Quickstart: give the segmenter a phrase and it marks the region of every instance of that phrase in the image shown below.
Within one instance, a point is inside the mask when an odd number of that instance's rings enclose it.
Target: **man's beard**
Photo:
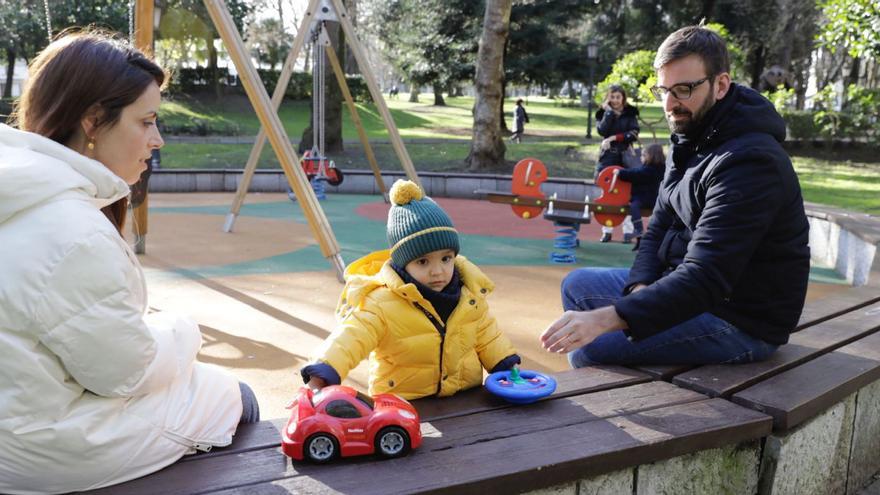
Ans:
[[[689,135],[701,126],[702,121],[708,111],[715,103],[715,99],[714,94],[709,94],[702,105],[697,110],[694,114],[682,106],[676,106],[670,113],[677,115],[688,115],[687,119],[675,121],[667,114],[667,121],[671,132],[675,134],[680,134]]]

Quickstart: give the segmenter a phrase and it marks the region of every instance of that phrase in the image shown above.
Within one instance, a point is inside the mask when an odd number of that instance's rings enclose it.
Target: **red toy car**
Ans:
[[[288,456],[297,460],[308,459],[317,463],[326,463],[339,456],[345,457],[377,453],[384,457],[391,458],[403,456],[421,444],[420,420],[417,412],[410,403],[394,394],[380,394],[371,398],[347,386],[333,385],[314,392],[307,387],[303,387],[288,407],[292,411],[290,419],[282,432],[282,450]]]

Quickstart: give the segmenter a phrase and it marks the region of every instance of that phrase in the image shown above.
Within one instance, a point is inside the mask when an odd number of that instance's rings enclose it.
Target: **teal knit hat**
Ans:
[[[452,249],[457,255],[459,251],[459,238],[450,218],[442,208],[430,198],[426,197],[418,185],[411,181],[398,180],[393,185],[389,194],[392,204],[388,214],[387,233],[392,262],[402,269],[410,262],[430,252],[445,249]]]

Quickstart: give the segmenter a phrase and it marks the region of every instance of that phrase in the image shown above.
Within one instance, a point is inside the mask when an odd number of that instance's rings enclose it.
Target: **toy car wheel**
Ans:
[[[382,456],[388,458],[394,458],[406,455],[411,450],[411,444],[409,436],[402,428],[393,426],[382,429],[376,437],[375,442],[375,451]]]
[[[334,437],[325,433],[319,433],[310,437],[305,444],[305,456],[314,463],[325,463],[330,461],[338,455],[339,450],[338,443]]]

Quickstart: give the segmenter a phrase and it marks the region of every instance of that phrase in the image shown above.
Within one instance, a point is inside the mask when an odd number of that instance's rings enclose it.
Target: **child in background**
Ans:
[[[514,111],[514,132],[510,139],[518,143],[521,143],[521,139],[524,132],[524,124],[530,122],[529,117],[523,105],[523,101],[521,98],[516,100],[516,105]]]
[[[459,237],[448,215],[412,181],[397,181],[389,191],[392,204],[388,214],[387,235],[390,249],[372,253],[352,263],[345,271],[346,284],[336,309],[337,327],[318,349],[315,360],[301,371],[304,382],[314,389],[338,383],[368,355],[370,360],[369,394],[395,393],[409,400],[432,395],[445,396],[482,384],[484,368],[493,372],[510,369],[521,361],[511,344],[497,327],[495,318],[489,313],[487,298],[494,285],[475,265],[459,254]]]
[[[643,165],[635,168],[615,170],[618,179],[632,183],[630,206],[631,217],[634,229],[632,233],[625,233],[623,243],[630,243],[634,238],[639,240],[644,230],[641,214],[641,209],[652,209],[656,202],[660,185],[664,176],[666,160],[662,146],[658,144],[653,144],[647,147],[643,155]]]

